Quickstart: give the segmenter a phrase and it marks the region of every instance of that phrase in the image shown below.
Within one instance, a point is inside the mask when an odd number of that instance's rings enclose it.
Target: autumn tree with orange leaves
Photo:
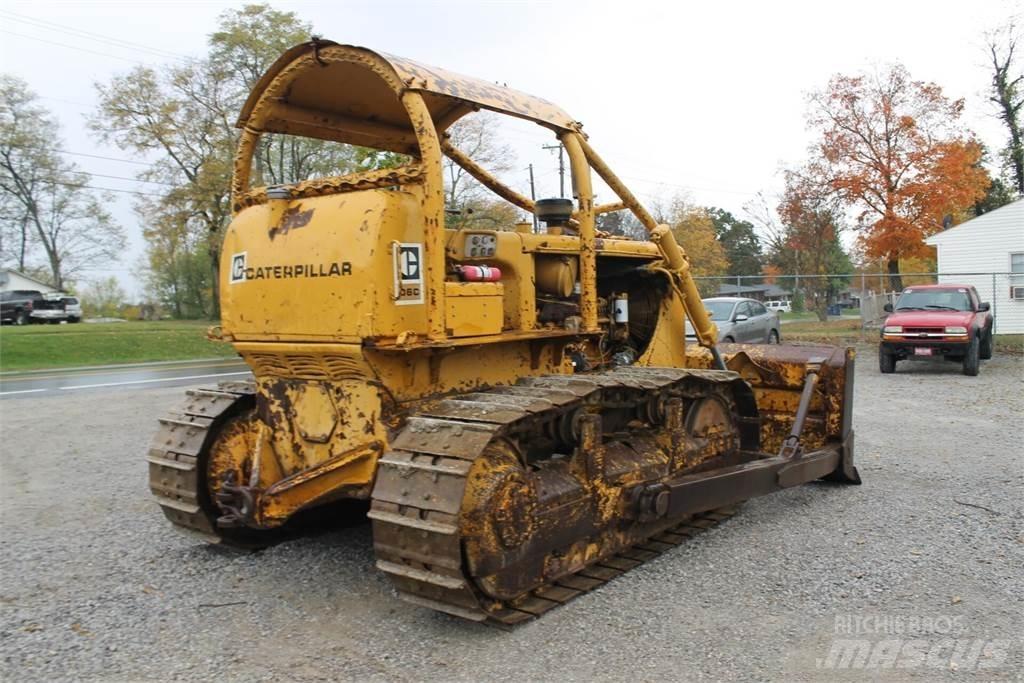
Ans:
[[[690,261],[692,275],[699,277],[723,276],[728,270],[729,262],[723,245],[718,241],[713,220],[707,209],[690,204],[680,196],[676,196],[669,203],[668,208],[655,207],[654,211],[659,221],[669,225],[677,241],[686,253]],[[718,289],[718,280],[698,280],[698,288],[703,296],[714,296]]]
[[[810,161],[798,173],[821,194],[835,196],[845,209],[855,212],[859,240],[867,257],[885,259],[892,288],[901,290],[900,258],[928,255],[924,238],[942,230],[944,217],[961,218],[972,204],[984,196],[991,180],[980,164],[983,148],[960,123],[964,100],[949,100],[937,84],[913,80],[904,66],[897,64],[882,72],[852,76],[836,75],[826,89],[811,94],[808,124],[820,137],[810,150]]]
[[[853,265],[843,248],[840,236],[844,226],[842,213],[836,196],[821,192],[819,187],[796,171],[790,170],[785,173],[786,190],[774,212],[763,197],[748,205],[748,211],[760,227],[770,265],[763,269],[766,284],[776,283],[793,290],[794,302],[799,298],[806,302],[808,309],[816,313],[821,321],[827,321],[828,306],[840,289],[848,284]],[[791,273],[795,276],[787,276],[782,273]]]

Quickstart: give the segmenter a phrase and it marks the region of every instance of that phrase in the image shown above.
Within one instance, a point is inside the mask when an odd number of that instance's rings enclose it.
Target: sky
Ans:
[[[644,202],[681,194],[694,204],[723,207],[740,216],[759,191],[771,201],[782,187],[780,168],[801,162],[811,139],[804,122],[807,93],[824,87],[834,73],[852,74],[901,61],[915,79],[939,83],[948,97],[965,99],[964,122],[991,151],[1003,147],[1005,134],[986,95],[991,76],[984,49],[984,33],[1024,14],[1022,0],[802,2],[522,2],[269,1],[275,9],[294,11],[325,39],[364,46],[504,84],[553,101],[582,123],[596,149]],[[96,105],[95,87],[141,63],[155,65],[205,54],[208,35],[216,29],[218,14],[244,2],[0,0],[0,70],[23,78],[61,124],[65,149],[82,170],[93,174],[93,186],[116,190],[111,211],[129,236],[129,246],[119,262],[88,274],[95,278],[116,275],[132,298],[143,295],[137,272],[145,260],[140,218],[131,209],[133,194],[157,189],[133,179],[144,160],[98,142],[87,129],[86,117]],[[527,165],[533,163],[540,197],[558,195],[557,155],[540,147],[554,141],[545,130],[523,123],[502,128],[515,156],[507,181],[528,193]]]

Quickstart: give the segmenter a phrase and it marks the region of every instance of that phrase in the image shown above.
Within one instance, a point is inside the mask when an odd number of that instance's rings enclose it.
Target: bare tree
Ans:
[[[446,207],[449,213],[448,224],[453,227],[467,227],[472,224],[492,228],[515,222],[518,212],[505,202],[498,200],[459,165],[446,156],[444,163]],[[447,131],[449,142],[491,173],[497,175],[510,171],[513,166],[514,154],[510,147],[500,142],[498,138],[498,117],[488,112],[478,112],[461,119]]]
[[[0,212],[3,258],[24,270],[34,267],[36,258],[42,258],[54,288],[63,289],[68,279],[93,266],[104,265],[117,259],[125,244],[124,232],[112,219],[97,196],[87,187],[89,177],[60,156],[59,127],[46,110],[36,103],[36,97],[20,79],[0,75]]]
[[[992,71],[992,79],[990,101],[996,105],[999,117],[1007,127],[1009,135],[1009,143],[1004,151],[1005,161],[1011,170],[1014,186],[1018,194],[1024,195],[1024,136],[1022,132],[1020,114],[1024,99],[1024,73],[1016,62],[1015,53],[1020,35],[1012,21],[1007,27],[988,34],[986,47],[991,61]]]

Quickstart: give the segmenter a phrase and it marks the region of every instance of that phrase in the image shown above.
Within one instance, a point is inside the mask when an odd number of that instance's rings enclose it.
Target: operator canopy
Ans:
[[[550,102],[507,87],[359,47],[315,39],[292,48],[279,58],[254,87],[241,113],[237,126],[257,132],[283,133],[331,140],[410,154],[417,152],[415,132],[400,98],[405,91],[417,91],[421,94],[439,134],[465,115],[482,108],[532,121],[559,132],[576,129],[577,125],[565,112]]]

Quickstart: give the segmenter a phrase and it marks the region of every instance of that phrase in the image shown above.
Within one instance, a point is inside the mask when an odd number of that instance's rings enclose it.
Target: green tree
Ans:
[[[1013,202],[1016,198],[1014,190],[1010,187],[1000,178],[993,178],[992,181],[983,198],[974,204],[971,213],[976,217],[994,210]]]
[[[150,277],[146,278],[160,302],[177,315],[219,317],[218,272],[223,232],[231,218],[230,185],[237,134],[233,124],[253,85],[284,50],[309,38],[313,28],[291,12],[280,12],[260,3],[224,12],[209,42],[210,52],[206,57],[156,68],[140,67],[97,86],[100,103],[89,124],[100,139],[154,162],[139,178],[169,184],[169,189],[160,198],[139,200],[134,208],[146,228]],[[356,169],[394,163],[393,155],[378,155],[359,148],[291,136],[264,134],[255,153],[253,183],[271,185],[351,172]],[[195,271],[200,259],[205,259],[205,276]]]
[[[761,273],[763,265],[763,256],[761,243],[756,234],[753,223],[735,217],[726,210],[714,207],[708,207],[707,212],[712,221],[717,238],[724,250],[729,264],[727,271],[729,275],[757,275]]]
[[[52,285],[59,290],[67,287],[71,278],[91,267],[104,266],[117,259],[125,244],[124,232],[112,219],[97,195],[88,186],[89,176],[61,156],[60,127],[22,80],[3,74],[0,78],[0,259],[21,271],[45,269]]]
[[[110,277],[97,279],[90,282],[79,292],[84,314],[88,317],[120,317],[122,307],[126,304],[127,295],[115,276]]]
[[[803,313],[806,309],[806,304],[803,292],[799,287],[795,287],[792,291],[791,304],[791,310],[795,313]]]
[[[301,20],[296,13],[275,10],[266,4],[248,4],[237,10],[228,10],[220,15],[218,29],[211,34],[209,40],[210,49],[209,62],[221,70],[233,73],[232,79],[238,89],[237,95],[244,98],[279,56],[292,47],[309,39],[313,33],[312,25]]]
[[[142,229],[147,242],[149,267],[143,278],[153,299],[160,304],[175,318],[193,318],[206,317],[211,314],[213,283],[202,233],[190,229],[186,211],[161,210],[154,208],[152,213],[158,220]]]
[[[175,267],[174,262],[164,262],[154,257],[153,246],[154,230],[164,228],[193,233],[187,241],[205,253],[212,276],[216,280],[223,229],[230,218],[230,188],[234,135],[230,121],[237,108],[232,105],[234,88],[225,75],[208,61],[202,60],[158,69],[139,67],[105,85],[98,85],[100,106],[89,123],[100,139],[138,155],[156,160],[139,178],[166,184],[169,188],[159,199],[142,198],[136,202],[135,211],[147,232],[151,268]]]
[[[225,79],[231,95],[233,114],[237,112],[261,77],[284,52],[296,45],[310,39],[313,32],[312,25],[301,20],[296,13],[278,11],[265,4],[250,4],[221,14],[218,29],[210,35],[209,67]],[[340,169],[351,170],[356,164],[355,152],[348,147],[300,137],[274,134],[262,135],[254,158],[253,183],[269,185],[290,183],[309,178],[336,175]]]

